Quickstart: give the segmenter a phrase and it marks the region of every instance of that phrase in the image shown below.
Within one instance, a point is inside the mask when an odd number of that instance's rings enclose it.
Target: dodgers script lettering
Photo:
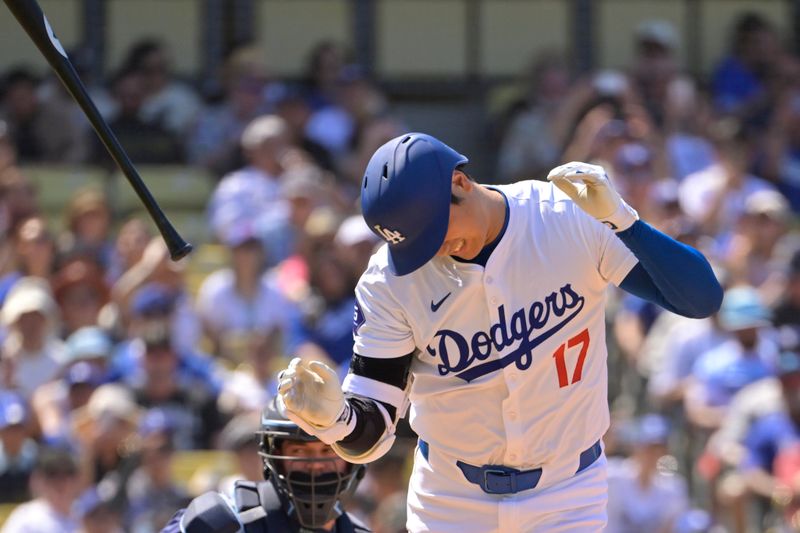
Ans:
[[[503,305],[498,307],[498,321],[490,327],[488,331],[479,331],[466,336],[456,331],[445,329],[438,330],[434,335],[433,341],[426,348],[428,354],[434,357],[439,357],[440,362],[437,366],[440,375],[444,376],[453,373],[457,377],[469,382],[477,378],[499,370],[513,363],[521,370],[526,370],[532,363],[533,351],[536,347],[560,330],[576,316],[583,309],[585,298],[574,291],[570,284],[566,284],[557,291],[552,292],[541,301],[534,301],[528,309],[521,308],[508,315]],[[492,353],[499,353],[516,344],[515,348],[498,359],[486,361]]]

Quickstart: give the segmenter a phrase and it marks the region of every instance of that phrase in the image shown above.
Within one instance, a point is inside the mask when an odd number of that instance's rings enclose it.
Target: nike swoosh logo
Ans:
[[[432,313],[433,312],[437,312],[438,310],[444,302],[451,294],[451,292],[450,292],[441,299],[441,300],[436,303],[435,304],[432,300],[430,305]]]

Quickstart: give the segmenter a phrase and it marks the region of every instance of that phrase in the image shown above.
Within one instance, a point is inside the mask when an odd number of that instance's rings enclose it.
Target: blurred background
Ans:
[[[352,347],[353,288],[378,242],[358,215],[358,186],[366,163],[377,146],[406,131],[431,132],[470,158],[470,173],[483,184],[542,178],[561,162],[580,160],[604,165],[616,187],[650,224],[704,251],[727,290],[721,311],[709,320],[686,320],[613,289],[608,297],[609,395],[613,424],[605,440],[609,463],[609,532],[798,531],[800,522],[800,1],[780,0],[39,0],[96,103],[178,230],[197,246],[191,257],[173,264],[132,191],[82,116],[9,12],[0,18],[0,521],[9,533],[34,517],[50,517],[41,531],[157,532],[177,509],[205,490],[230,491],[233,479],[261,479],[262,467],[253,435],[262,409],[275,392],[274,376],[292,354],[327,361],[346,374]],[[407,427],[390,454],[372,465],[349,507],[381,533],[404,531],[404,493],[416,437]]]

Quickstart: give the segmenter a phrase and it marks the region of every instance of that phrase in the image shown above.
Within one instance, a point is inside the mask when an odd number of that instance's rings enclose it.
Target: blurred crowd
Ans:
[[[378,242],[357,212],[359,185],[367,160],[382,143],[410,129],[378,82],[350,60],[343,46],[326,41],[313,48],[303,79],[286,81],[270,75],[260,48],[243,46],[228,54],[217,92],[175,76],[168,49],[156,39],[137,43],[109,79],[92,79],[85,51],[72,56],[94,99],[136,164],[183,164],[206,169],[215,180],[205,213],[214,248],[223,251],[224,263],[195,287],[188,281],[192,258],[174,262],[146,219],[120,219],[103,189],[75,190],[58,222],[44,212],[25,169],[32,164],[114,167],[79,110],[55,79],[22,65],[0,74],[0,504],[19,503],[0,532],[16,532],[35,515],[45,531],[157,532],[192,496],[209,489],[230,491],[232,479],[260,480],[264,469],[255,438],[260,413],[275,392],[275,375],[293,355],[325,361],[346,375],[352,350],[353,288]],[[726,51],[707,78],[681,71],[676,53],[679,35],[668,22],[648,19],[635,28],[634,61],[624,69],[577,74],[561,50],[543,52],[517,81],[487,94],[487,124],[477,125],[475,133],[496,147],[495,172],[476,179],[487,184],[544,178],[552,167],[571,160],[603,164],[613,183],[644,220],[707,255],[727,291],[719,314],[707,320],[685,319],[617,290],[609,297],[609,382],[613,424],[609,434],[609,532],[800,531],[800,72],[800,61],[785,44],[790,40],[759,15],[747,13],[735,22]],[[380,533],[404,532],[404,490],[415,440],[408,427],[391,453],[370,467],[349,508]],[[226,450],[233,459],[233,473],[207,472],[183,484],[174,476],[176,460],[196,450]]]

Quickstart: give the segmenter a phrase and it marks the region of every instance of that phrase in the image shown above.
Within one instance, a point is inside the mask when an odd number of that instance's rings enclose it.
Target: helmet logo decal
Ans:
[[[380,223],[373,226],[379,235],[389,243],[392,244],[397,244],[405,240],[405,236],[402,235],[399,231],[381,227]]]

